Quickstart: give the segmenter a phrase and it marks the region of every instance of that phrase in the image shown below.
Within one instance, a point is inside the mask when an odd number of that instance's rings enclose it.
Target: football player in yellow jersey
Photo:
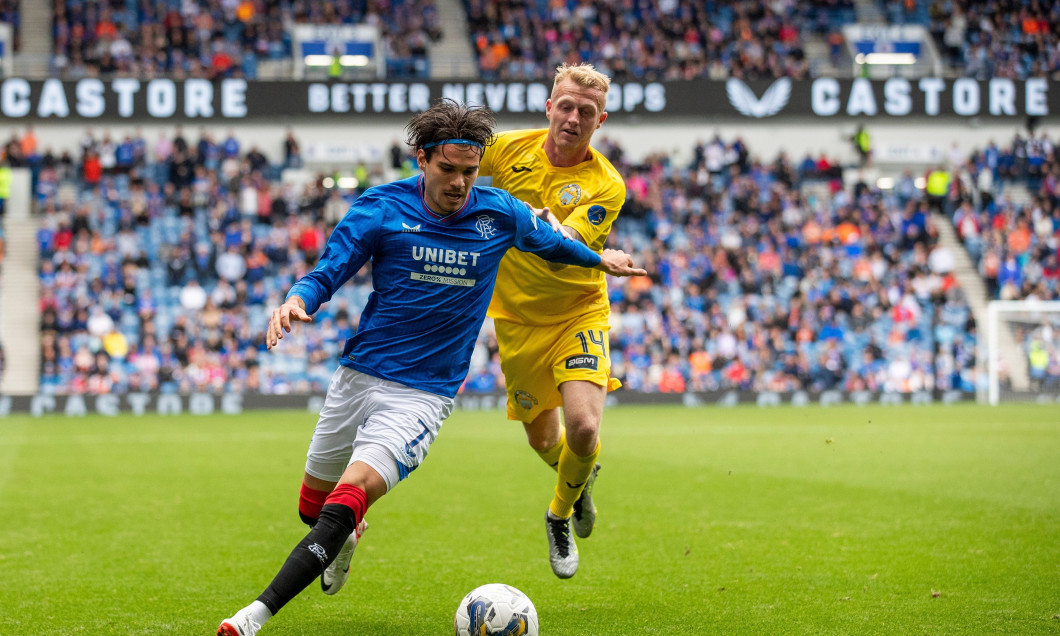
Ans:
[[[610,310],[604,273],[576,268],[558,268],[532,255],[509,249],[501,264],[489,313],[494,318],[506,386],[508,418],[523,422],[530,446],[558,473],[553,499],[545,516],[551,567],[559,578],[573,577],[578,567],[578,551],[571,534],[571,525],[579,537],[589,537],[597,515],[591,495],[599,465],[599,430],[607,392],[621,386],[610,374],[608,335]],[[600,253],[626,196],[624,181],[608,160],[589,146],[594,133],[606,119],[605,105],[610,79],[588,64],[558,67],[550,99],[545,104],[549,128],[500,133],[483,155],[479,174],[492,177],[494,185],[539,208],[549,208],[569,237]],[[559,406],[563,409],[562,427]]]

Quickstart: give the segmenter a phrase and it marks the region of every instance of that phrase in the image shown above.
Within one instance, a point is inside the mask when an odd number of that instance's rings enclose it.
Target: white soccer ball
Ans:
[[[509,585],[495,583],[481,586],[473,590],[464,597],[457,609],[454,621],[454,636],[538,636],[538,619],[535,607],[528,597],[521,591]]]

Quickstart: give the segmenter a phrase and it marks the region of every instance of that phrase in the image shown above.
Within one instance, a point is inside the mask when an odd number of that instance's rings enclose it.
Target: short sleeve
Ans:
[[[590,201],[578,206],[564,219],[563,224],[577,231],[585,241],[588,246],[597,251],[602,250],[612,225],[617,217],[625,201],[626,190],[623,182],[615,180],[611,182],[603,193],[593,197]]]
[[[491,177],[494,173],[497,159],[503,151],[505,145],[505,136],[502,132],[495,136],[493,143],[484,147],[479,168],[479,176],[484,177]]]

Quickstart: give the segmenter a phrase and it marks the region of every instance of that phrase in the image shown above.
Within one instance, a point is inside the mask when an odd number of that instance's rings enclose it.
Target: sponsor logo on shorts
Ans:
[[[577,355],[567,359],[565,365],[567,370],[574,369],[585,369],[598,370],[598,366],[599,360],[598,356],[592,355]]]
[[[515,401],[521,408],[528,410],[539,403],[538,402],[537,398],[528,392],[521,390],[517,390],[514,395]]]

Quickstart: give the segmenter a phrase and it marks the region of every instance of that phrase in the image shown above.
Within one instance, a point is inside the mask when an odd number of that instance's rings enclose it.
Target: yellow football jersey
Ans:
[[[485,150],[480,167],[480,176],[492,176],[493,185],[538,208],[547,207],[563,224],[576,230],[594,252],[602,252],[608,234],[625,200],[626,188],[620,174],[606,158],[590,148],[591,158],[572,167],[554,167],[543,150],[547,129],[504,132],[498,135],[495,143]],[[601,271],[572,266],[556,270],[539,257],[512,248],[502,260],[488,314],[492,317],[532,325],[550,325],[567,321],[589,312],[608,307],[606,277]]]

